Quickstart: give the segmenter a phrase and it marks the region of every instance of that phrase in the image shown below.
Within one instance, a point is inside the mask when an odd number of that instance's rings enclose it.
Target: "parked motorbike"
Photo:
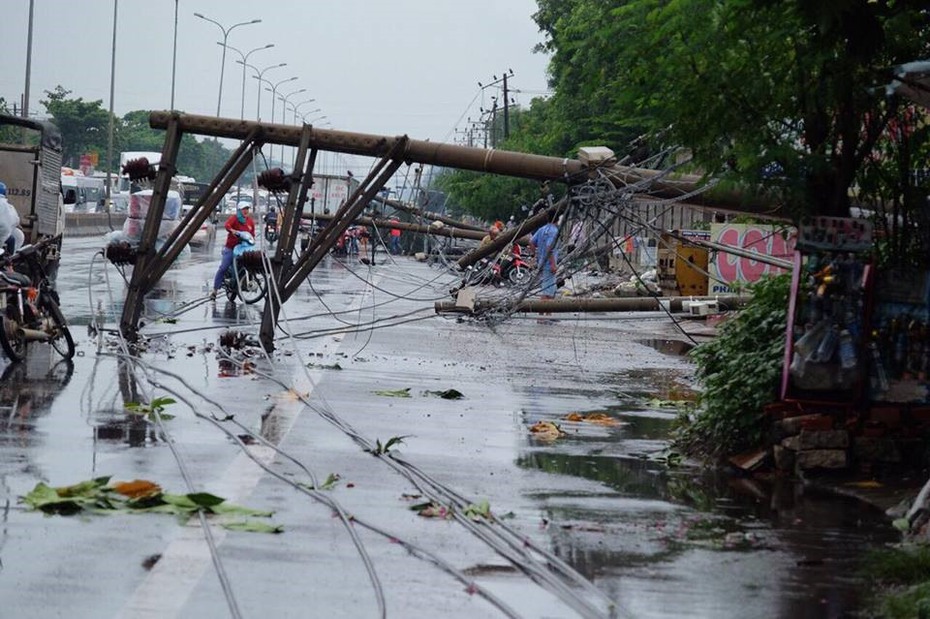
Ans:
[[[521,256],[517,251],[511,254],[502,258],[500,262],[500,275],[502,279],[507,281],[516,286],[521,286],[529,282],[532,275],[531,267]]]
[[[261,300],[266,293],[267,283],[264,268],[264,258],[262,252],[256,249],[254,235],[244,231],[238,231],[239,242],[233,249],[233,261],[224,278],[223,286],[229,301],[235,301],[237,297],[247,304],[253,304]]]
[[[485,258],[466,269],[463,279],[463,285],[491,285],[500,286],[506,284],[521,286],[528,283],[532,275],[531,266],[522,258],[518,245],[514,247],[510,252],[493,260]]]
[[[40,255],[47,245],[55,240],[51,239],[34,245],[26,245],[13,255],[7,255],[0,249],[0,326],[0,345],[11,361],[18,362],[25,360],[28,344],[36,341],[47,342],[65,359],[73,358],[75,351],[74,341],[58,303],[58,298],[46,272]],[[30,274],[12,270],[14,265]]]

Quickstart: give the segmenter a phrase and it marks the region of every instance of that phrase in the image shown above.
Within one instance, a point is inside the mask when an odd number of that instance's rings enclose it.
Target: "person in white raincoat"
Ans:
[[[19,249],[24,239],[24,235],[18,227],[20,223],[20,218],[15,208],[7,199],[7,186],[0,180],[0,242],[7,253],[12,253]]]

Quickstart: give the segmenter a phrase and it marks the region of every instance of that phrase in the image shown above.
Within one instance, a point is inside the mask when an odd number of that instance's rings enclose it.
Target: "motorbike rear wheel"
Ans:
[[[0,319],[0,345],[10,360],[14,362],[20,362],[24,360],[26,356],[26,347],[27,343],[24,336],[16,334],[20,326],[18,322],[3,315]]]
[[[512,267],[507,276],[509,281],[514,285],[521,286],[528,282],[531,276],[530,271],[525,267],[520,265],[516,265]]]
[[[49,343],[63,358],[69,360],[73,358],[75,353],[75,346],[73,338],[58,304],[51,297],[45,297],[42,301],[43,307],[47,315],[53,331],[50,335]]]
[[[239,273],[238,290],[238,294],[242,301],[247,304],[253,304],[259,301],[264,297],[266,290],[266,283],[265,274],[260,272],[254,273],[247,270],[243,270]]]

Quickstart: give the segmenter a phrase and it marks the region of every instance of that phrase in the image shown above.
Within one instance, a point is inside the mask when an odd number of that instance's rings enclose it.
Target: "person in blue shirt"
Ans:
[[[556,277],[558,257],[557,240],[559,229],[555,222],[557,218],[557,212],[554,208],[548,213],[547,223],[536,231],[531,238],[531,245],[535,251],[537,268],[539,269],[541,289],[541,298],[546,299],[551,299],[555,297],[556,291]]]

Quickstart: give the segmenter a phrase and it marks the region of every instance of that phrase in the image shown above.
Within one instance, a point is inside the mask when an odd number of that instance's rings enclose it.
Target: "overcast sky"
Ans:
[[[299,109],[305,113],[320,108],[335,129],[452,142],[455,129],[466,129],[466,117],[478,118],[480,104],[490,108],[490,97],[500,92],[478,88],[509,68],[515,72],[509,83],[518,102],[525,104],[546,90],[546,57],[532,51],[542,38],[530,16],[537,8],[535,0],[272,0],[264,2],[237,0],[179,0],[175,108],[191,113],[216,115],[223,36],[219,27],[193,15],[198,12],[227,26],[260,18],[261,23],[236,27],[228,35],[228,44],[244,52],[272,43],[275,47],[251,53],[248,62],[262,68],[286,61],[287,66],[266,71],[265,78],[275,82],[294,76],[299,79],[280,85],[279,94],[308,89],[289,98],[292,104],[316,98]],[[101,100],[108,109],[114,0],[35,0],[30,111],[44,114],[43,93],[59,84],[86,100]],[[119,0],[118,9],[114,110],[118,116],[134,109],[170,109],[175,0]],[[18,104],[24,90],[29,0],[5,0],[0,51],[5,70],[0,75],[0,96]],[[242,66],[234,62],[239,55],[231,51],[227,55],[220,115],[239,119],[242,99]],[[256,119],[257,80],[246,77],[245,118]],[[269,119],[272,93],[264,92],[261,104],[262,118]],[[275,122],[281,122],[281,101],[277,101]]]

